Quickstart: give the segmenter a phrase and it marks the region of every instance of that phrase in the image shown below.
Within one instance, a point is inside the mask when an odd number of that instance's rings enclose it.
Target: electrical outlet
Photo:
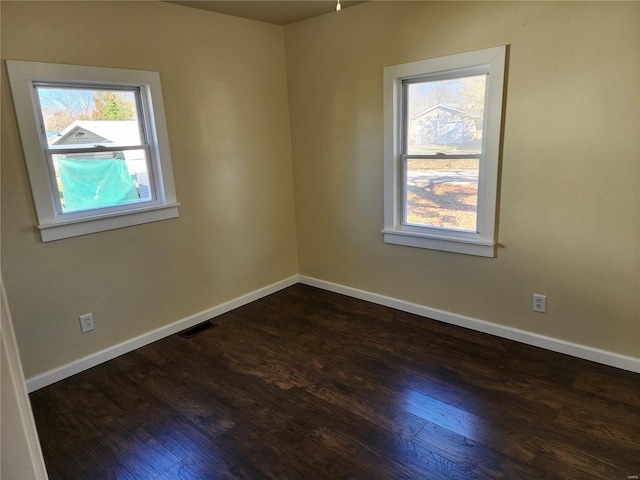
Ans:
[[[533,294],[533,311],[535,312],[542,313],[546,313],[546,296],[544,295],[537,294]]]
[[[86,333],[92,330],[94,330],[94,321],[92,313],[82,315],[79,317],[80,321],[81,329],[82,333]]]

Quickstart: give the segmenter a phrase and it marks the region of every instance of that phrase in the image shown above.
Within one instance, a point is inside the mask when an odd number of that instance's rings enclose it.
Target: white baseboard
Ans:
[[[29,393],[124,354],[161,339],[228,312],[234,309],[298,283],[298,275],[288,278],[241,296],[229,301],[172,323],[85,357],[79,359],[36,376],[27,379],[26,384]]]
[[[230,311],[295,284],[300,283],[349,296],[440,321],[534,346],[634,372],[640,373],[640,359],[569,342],[441,310],[431,308],[421,305],[301,275],[295,275],[288,278],[157,329],[28,379],[25,384],[29,393],[168,336]]]
[[[545,349],[633,372],[640,373],[640,358],[626,356],[525,331],[441,310],[431,308],[421,305],[361,290],[305,276],[299,276],[298,279],[300,283],[356,298],[447,323],[463,327]]]

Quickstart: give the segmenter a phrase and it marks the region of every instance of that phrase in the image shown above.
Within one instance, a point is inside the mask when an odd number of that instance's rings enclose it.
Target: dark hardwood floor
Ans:
[[[626,480],[640,475],[640,375],[553,353],[302,285],[294,286],[214,319],[219,326],[189,339],[174,335],[35,392],[30,396],[50,478],[73,480],[130,479],[366,479],[522,479],[537,478]]]

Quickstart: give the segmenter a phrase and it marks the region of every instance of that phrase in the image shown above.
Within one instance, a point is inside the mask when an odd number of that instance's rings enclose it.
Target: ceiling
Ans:
[[[169,3],[241,17],[279,25],[285,25],[328,13],[335,12],[337,0],[282,0],[278,1],[264,0],[255,0],[251,1],[241,0],[212,1],[202,0],[176,0]],[[342,9],[364,2],[360,1],[341,1]]]

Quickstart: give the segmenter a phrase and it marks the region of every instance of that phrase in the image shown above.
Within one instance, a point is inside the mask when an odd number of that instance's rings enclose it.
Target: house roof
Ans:
[[[415,118],[419,118],[435,110],[445,110],[454,113],[473,118],[480,118],[480,116],[466,112],[450,104],[446,104],[440,103],[420,113],[415,115]]]
[[[135,145],[141,143],[139,130],[136,121],[117,121],[105,120],[101,121],[81,120],[76,120],[56,136],[48,138],[51,146],[59,146],[68,144],[70,139],[80,132],[89,132],[105,141],[93,139],[93,143],[111,143],[121,145]]]

